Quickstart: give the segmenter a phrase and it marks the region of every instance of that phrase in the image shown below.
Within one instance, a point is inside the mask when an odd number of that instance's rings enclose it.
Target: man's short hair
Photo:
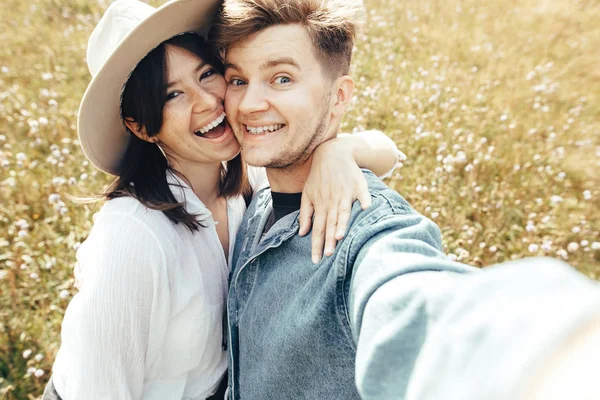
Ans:
[[[299,24],[305,27],[313,43],[316,58],[321,64],[326,75],[335,78],[348,74],[357,27],[363,22],[364,8],[362,0],[225,0],[214,26],[212,36],[221,51],[250,36],[272,26],[291,24]]]

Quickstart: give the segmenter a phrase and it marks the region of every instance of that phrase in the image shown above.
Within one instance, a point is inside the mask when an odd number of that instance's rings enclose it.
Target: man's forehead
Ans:
[[[299,67],[305,60],[312,58],[312,43],[309,36],[304,27],[300,25],[277,25],[265,29],[231,45],[226,52],[225,58],[228,66],[244,67],[245,64],[252,63],[252,67],[267,67],[272,66],[278,63],[287,63]]]

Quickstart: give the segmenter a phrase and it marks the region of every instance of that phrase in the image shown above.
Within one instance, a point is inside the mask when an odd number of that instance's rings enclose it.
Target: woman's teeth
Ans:
[[[200,129],[200,130],[196,131],[196,134],[200,133],[201,134],[205,134],[219,125],[223,122],[226,116],[225,112],[222,113],[222,114],[213,121],[208,124]]]
[[[267,132],[271,132],[276,131],[280,129],[285,125],[281,124],[277,124],[279,125],[274,125],[259,127],[254,127],[246,126],[247,130],[250,134],[256,135],[263,134]]]

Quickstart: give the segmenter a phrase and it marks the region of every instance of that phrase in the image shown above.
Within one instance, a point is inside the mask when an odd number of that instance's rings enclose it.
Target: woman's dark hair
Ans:
[[[223,73],[223,66],[205,40],[199,35],[192,33],[186,33],[174,37],[162,43],[146,55],[135,68],[124,87],[121,106],[122,117],[132,121],[145,129],[148,137],[157,136],[163,124],[163,109],[166,101],[167,71],[166,45],[170,45],[182,48],[196,55],[216,69],[219,73]],[[127,196],[133,197],[149,208],[162,211],[173,223],[182,223],[193,232],[204,226],[197,220],[197,216],[186,211],[183,204],[178,202],[172,193],[167,180],[167,173],[177,173],[172,169],[156,144],[147,142],[139,138],[128,129],[131,137],[120,168],[121,173],[111,183],[103,194],[106,200]],[[227,164],[227,168],[222,168],[219,189],[219,196],[233,197],[241,194],[247,195],[249,187],[245,166],[239,154]]]

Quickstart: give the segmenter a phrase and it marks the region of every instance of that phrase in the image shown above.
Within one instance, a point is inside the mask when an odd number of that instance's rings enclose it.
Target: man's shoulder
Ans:
[[[372,214],[380,214],[384,213],[391,214],[410,215],[412,214],[419,215],[413,208],[408,201],[397,192],[389,187],[379,178],[369,170],[363,169],[363,173],[365,176],[372,200],[372,205],[366,210],[357,209],[353,212],[367,215]]]
[[[391,234],[399,235],[408,240],[425,240],[432,243],[436,248],[441,248],[441,234],[439,228],[435,223],[418,212],[396,191],[390,188],[372,173],[364,170],[372,200],[370,207],[363,211],[358,201],[354,204],[347,234],[348,244],[354,251],[350,251],[349,254],[359,251],[366,243]]]

